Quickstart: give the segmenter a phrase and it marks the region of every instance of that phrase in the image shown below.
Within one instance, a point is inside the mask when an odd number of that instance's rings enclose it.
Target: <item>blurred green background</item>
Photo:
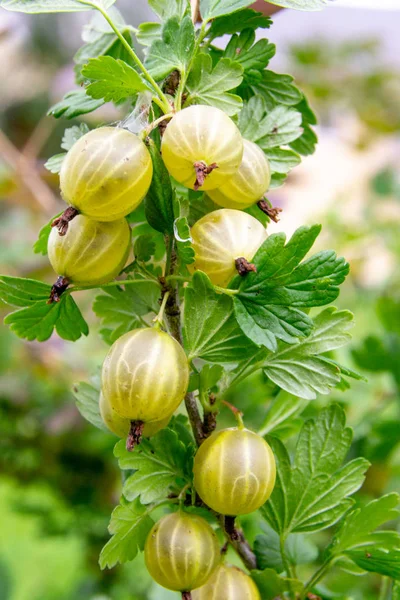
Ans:
[[[351,274],[336,305],[353,310],[357,318],[352,345],[342,352],[341,362],[368,377],[368,382],[353,382],[350,390],[338,390],[309,404],[303,416],[311,415],[334,399],[346,406],[348,421],[356,429],[351,455],[364,455],[373,463],[359,497],[368,499],[400,488],[400,272],[398,266],[400,258],[400,68],[386,59],[382,37],[350,36],[346,41],[337,37],[333,24],[331,37],[295,40],[277,51],[280,58],[306,92],[321,121],[319,151],[292,174],[286,186],[270,195],[274,203],[284,208],[281,222],[270,229],[291,232],[298,225],[320,221],[324,226],[320,247],[333,247],[351,262]],[[130,564],[101,573],[97,563],[99,551],[108,538],[107,529],[110,514],[119,497],[122,482],[112,452],[115,439],[86,423],[75,408],[71,389],[74,382],[87,379],[98,370],[107,348],[96,333],[97,324],[90,310],[92,294],[82,293],[78,300],[92,329],[89,337],[70,344],[55,337],[45,343],[24,343],[0,325],[0,600],[167,600],[179,597],[151,583],[140,557]],[[62,134],[68,123],[45,118],[46,110],[73,85],[71,57],[79,46],[79,31],[86,17],[43,16],[32,19],[0,12],[0,38],[2,89],[0,103],[0,273],[53,281],[54,277],[45,257],[33,254],[32,246],[42,225],[59,210],[58,179],[43,168],[46,158],[58,152]],[[370,600],[378,598],[380,577],[335,571],[324,581],[323,598]],[[275,390],[258,374],[230,393],[228,399],[244,410],[249,425],[258,425]],[[90,116],[91,125],[118,119],[117,110],[107,107]],[[250,539],[263,527],[256,516],[244,520]],[[283,13],[271,31],[271,40],[276,42],[287,24]],[[307,537],[323,551],[329,537],[329,531]],[[135,24],[146,14],[143,6],[132,15]],[[300,427],[301,421],[293,423],[292,434]],[[307,566],[300,568],[300,575],[310,572]],[[223,414],[220,422],[229,422],[230,416]],[[8,307],[0,306],[2,316]]]

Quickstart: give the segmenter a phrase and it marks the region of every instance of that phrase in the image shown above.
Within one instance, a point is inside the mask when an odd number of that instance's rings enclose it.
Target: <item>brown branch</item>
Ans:
[[[244,535],[242,530],[237,528],[235,524],[235,517],[225,516],[224,521],[224,529],[230,543],[242,560],[246,567],[250,570],[257,569],[257,561],[256,557]]]

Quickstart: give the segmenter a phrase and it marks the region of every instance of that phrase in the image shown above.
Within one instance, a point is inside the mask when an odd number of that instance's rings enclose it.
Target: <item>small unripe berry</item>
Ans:
[[[101,127],[90,132],[83,136],[72,146],[63,162],[60,174],[61,193],[65,201],[77,209],[80,213],[98,221],[113,221],[127,215],[137,207],[148,191],[151,182],[153,170],[151,157],[143,141],[124,128]]]
[[[225,208],[242,209],[249,207],[262,198],[269,188],[271,177],[269,163],[264,153],[257,144],[244,139],[244,151],[242,161],[237,171],[218,188],[209,191],[208,194],[215,203]]]
[[[190,271],[201,270],[209,276],[214,285],[225,287],[237,272],[235,264],[236,259],[243,258],[250,262],[257,251],[267,237],[266,231],[262,224],[252,216],[241,211],[230,209],[220,209],[203,216],[191,229],[192,243],[195,254],[195,262],[188,266]]]
[[[188,360],[182,348],[175,339],[166,333],[155,328],[134,329],[121,337],[112,345],[104,361],[102,372],[102,393],[114,412],[123,418],[135,421],[149,422],[158,421],[172,415],[184,397],[187,390],[189,378]]]
[[[145,546],[145,561],[149,572],[155,581],[167,589],[184,592],[193,590],[203,585],[209,578],[220,562],[220,554],[217,536],[207,522],[201,517],[179,511],[165,516],[154,525],[147,538]]]
[[[204,586],[195,590],[192,594],[192,600],[262,600],[257,587],[251,577],[235,566],[229,566],[221,564]]]
[[[50,262],[57,275],[65,277],[72,283],[79,285],[91,285],[102,284],[112,280],[118,275],[124,266],[129,252],[131,236],[129,225],[125,219],[121,219],[108,223],[94,221],[82,215],[78,215],[70,222],[68,230],[64,236],[60,236],[56,228],[52,229],[48,242],[48,254]]]
[[[129,434],[131,426],[131,421],[128,419],[120,417],[111,407],[109,403],[101,392],[99,403],[100,413],[103,421],[110,431],[121,438],[126,438]],[[153,436],[159,431],[167,426],[171,417],[169,416],[160,421],[156,421],[148,423],[145,423],[142,434],[143,436],[148,438]]]
[[[243,151],[243,140],[237,127],[229,117],[220,109],[213,107],[195,104],[178,112],[169,123],[162,140],[162,157],[169,172],[179,182],[192,189],[210,190],[220,186],[225,180],[236,172],[241,162]],[[200,181],[196,167],[205,166],[204,181]],[[207,166],[212,170],[207,173]]]
[[[271,495],[275,484],[276,468],[274,456],[270,447],[262,437],[255,433],[246,429],[230,428],[213,433],[209,438],[205,440],[198,450],[194,462],[194,485],[199,495],[204,502],[215,511],[225,515],[235,516],[251,513],[263,505]]]

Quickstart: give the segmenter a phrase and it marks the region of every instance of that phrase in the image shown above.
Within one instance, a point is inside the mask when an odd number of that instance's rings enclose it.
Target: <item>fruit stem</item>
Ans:
[[[60,236],[65,236],[68,230],[69,222],[73,220],[79,213],[77,209],[72,206],[68,206],[62,214],[51,222],[51,227],[56,227],[58,230]]]
[[[169,113],[163,115],[152,122],[141,132],[140,137],[144,140],[151,132],[154,129],[162,122],[167,119],[171,119],[174,115],[173,113]]]
[[[165,113],[170,113],[171,108],[167,98],[162,91],[154,79],[147,70],[131,46],[119,30],[114,22],[105,9],[102,8],[99,4],[95,4],[88,0],[78,0],[82,3],[92,7],[100,12],[113,30],[116,35],[137,66],[142,72],[147,81],[149,82],[157,94],[160,99],[152,98]]]
[[[222,403],[225,405],[231,410],[235,417],[238,423],[238,428],[240,429],[244,429],[243,414],[243,412],[242,412],[233,405],[230,403],[222,399]]]
[[[192,600],[192,596],[190,591],[184,591],[186,592],[182,592],[182,600]]]
[[[59,302],[61,296],[69,285],[69,280],[65,277],[59,276],[54,285],[52,286],[49,298],[46,304],[51,304],[55,302]]]
[[[164,318],[164,314],[166,306],[166,304],[170,295],[170,291],[166,291],[163,296],[163,297],[160,309],[158,314],[153,320],[153,321],[155,323],[154,327],[159,330],[162,326]]]
[[[146,424],[142,421],[138,420],[131,420],[130,430],[126,442],[126,449],[130,452],[134,450],[136,446],[140,444],[142,439],[144,426]]]

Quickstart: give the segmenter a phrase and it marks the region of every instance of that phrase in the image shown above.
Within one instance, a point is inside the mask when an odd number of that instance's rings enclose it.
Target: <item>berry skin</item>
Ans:
[[[66,277],[70,282],[79,285],[93,285],[106,283],[114,279],[120,272],[124,266],[130,249],[131,233],[128,223],[124,218],[108,223],[94,221],[82,215],[78,215],[70,222],[67,234],[61,237],[55,227],[51,230],[48,242],[48,254],[50,262],[54,270],[58,275]]]
[[[102,375],[102,393],[114,412],[122,418],[146,423],[163,420],[174,412],[186,394],[189,378],[189,370],[187,358],[182,348],[177,341],[166,333],[153,328],[146,328],[132,330],[121,337],[113,344],[108,353],[103,364]]]
[[[121,438],[127,438],[130,431],[131,421],[120,417],[112,409],[110,405],[101,392],[99,402],[100,413],[103,421],[110,431]],[[168,416],[161,421],[157,421],[145,424],[142,435],[147,438],[151,437],[159,431],[167,426],[170,420],[170,416]]]
[[[271,178],[269,163],[264,153],[257,144],[244,139],[244,151],[242,161],[237,172],[231,177],[223,183],[221,187],[209,191],[208,194],[215,203],[225,208],[240,209],[248,208],[263,197],[269,187]]]
[[[200,517],[179,511],[165,516],[154,525],[147,538],[145,546],[145,560],[148,571],[155,581],[167,589],[183,592],[193,590],[205,584],[220,562],[220,554],[217,536],[206,521]]]
[[[258,220],[244,212],[231,209],[221,209],[210,213],[201,218],[191,229],[192,243],[195,254],[195,262],[188,266],[190,271],[200,270],[206,273],[214,285],[225,287],[236,273],[235,260],[241,257],[251,261],[258,249],[267,237],[266,230]]]
[[[215,511],[225,515],[235,516],[251,513],[263,505],[270,496],[274,487],[276,474],[276,468],[274,456],[270,447],[261,436],[246,429],[231,428],[213,433],[198,449],[194,462],[194,485],[199,495],[204,502]]]
[[[238,129],[231,119],[223,111],[214,107],[195,105],[184,109],[176,114],[168,125],[162,141],[162,157],[169,172],[179,182],[192,189],[210,190],[221,186],[227,178],[233,175],[238,169],[242,159],[243,149],[243,140]],[[205,179],[202,185],[194,165],[199,163],[205,167],[217,166],[209,174],[205,173]]]
[[[192,600],[262,600],[257,587],[252,579],[248,575],[238,568],[234,566],[229,566],[221,564],[204,586],[194,591],[192,595]]]
[[[69,151],[62,165],[60,176],[61,193],[65,201],[84,215],[98,221],[114,221],[127,215],[137,207],[148,191],[151,182],[153,170],[151,158],[146,146],[137,136],[122,128],[102,127],[88,133],[79,139]]]

